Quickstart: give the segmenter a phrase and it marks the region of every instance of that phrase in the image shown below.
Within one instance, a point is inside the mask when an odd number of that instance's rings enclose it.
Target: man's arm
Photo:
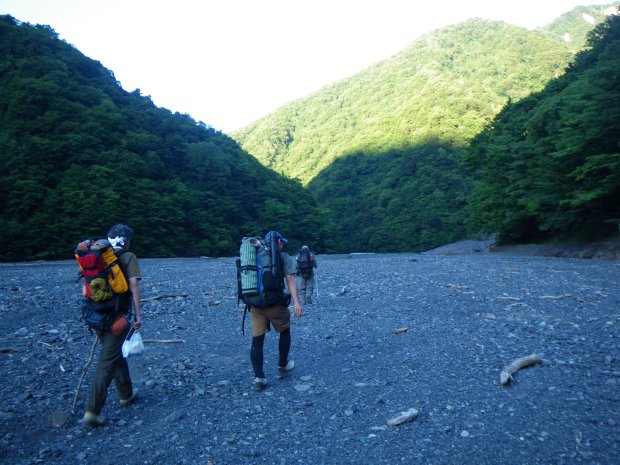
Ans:
[[[303,315],[303,311],[302,306],[299,300],[298,295],[295,277],[291,274],[287,274],[286,278],[289,290],[294,303],[294,312],[295,316],[299,318]]]
[[[131,277],[129,280],[129,285],[132,295],[133,304],[134,312],[134,327],[136,331],[139,331],[141,326],[140,307],[140,302],[141,296],[140,292],[139,279],[136,277]]]

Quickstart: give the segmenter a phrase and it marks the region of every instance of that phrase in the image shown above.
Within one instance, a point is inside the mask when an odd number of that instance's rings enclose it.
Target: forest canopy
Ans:
[[[539,241],[554,238],[578,238],[584,240],[596,240],[618,232],[620,224],[620,97],[620,17],[614,16],[590,32],[588,49],[579,53],[564,75],[550,82],[545,89],[517,103],[509,103],[493,122],[473,140],[465,161],[476,174],[478,179],[472,196],[468,224],[471,231],[496,231],[504,241]]]
[[[110,71],[61,40],[51,28],[20,23],[9,15],[0,18],[0,150],[0,204],[2,208],[0,215],[0,261],[71,257],[76,243],[85,237],[103,235],[113,223],[129,223],[137,233],[133,247],[142,256],[231,256],[237,253],[240,238],[247,234],[262,234],[270,228],[280,228],[294,239],[310,238],[329,245],[329,221],[308,192],[298,183],[264,168],[229,137],[187,116],[157,107],[137,90],[130,93],[123,90]]]

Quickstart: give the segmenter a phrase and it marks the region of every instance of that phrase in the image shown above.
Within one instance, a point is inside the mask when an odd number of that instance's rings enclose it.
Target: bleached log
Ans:
[[[571,295],[570,294],[567,294],[563,295],[556,295],[558,296],[550,295],[545,295],[538,297],[541,299],[559,300],[560,299],[571,297]]]
[[[62,348],[60,347],[53,346],[53,345],[42,341],[38,341],[38,343],[43,345],[49,350],[62,350]]]
[[[537,354],[532,354],[532,355],[520,358],[515,360],[503,369],[500,374],[500,384],[505,385],[512,380],[512,375],[522,368],[536,364],[541,363],[541,359]]]
[[[171,298],[175,298],[180,297],[184,298],[189,296],[186,294],[164,294],[162,295],[154,296],[145,298],[141,298],[141,301],[162,300],[160,299]]]
[[[19,350],[20,349],[9,347],[3,347],[1,348],[0,349],[0,353],[18,352]]]
[[[182,339],[143,339],[143,343],[165,343],[163,344],[172,343],[183,343],[186,341]]]
[[[404,327],[400,328],[397,328],[393,330],[395,334],[398,334],[403,333],[408,331],[408,327]]]
[[[407,422],[412,421],[416,418],[419,412],[416,408],[411,408],[411,409],[401,412],[400,415],[394,418],[387,421],[387,425],[391,427],[400,425]]]
[[[457,285],[448,283],[446,286],[446,287],[453,288],[460,290],[465,290],[469,289],[469,286],[465,285]]]

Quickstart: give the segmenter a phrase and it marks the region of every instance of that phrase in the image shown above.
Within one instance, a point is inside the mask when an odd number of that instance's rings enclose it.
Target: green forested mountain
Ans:
[[[238,249],[238,240],[244,235],[276,227],[300,239],[310,238],[329,247],[329,221],[308,192],[297,182],[285,178],[265,168],[240,148],[231,138],[184,115],[158,108],[138,91],[130,93],[123,90],[110,71],[61,40],[51,28],[20,23],[10,16],[0,16],[0,231],[0,261],[45,258],[70,258],[76,242],[88,235],[102,235],[114,222],[126,222],[136,230],[135,250],[142,256],[235,255]]]
[[[613,9],[615,4],[617,8],[618,2],[613,4],[594,6],[579,6],[570,11],[565,13],[548,25],[541,29],[551,34],[559,40],[563,41],[573,52],[578,52],[585,44],[589,33],[592,29],[594,25],[599,24],[605,20],[605,14],[606,10]]]
[[[422,250],[466,237],[468,224],[470,233],[498,231],[504,239],[523,240],[579,231],[609,231],[618,224],[617,198],[618,172],[618,94],[618,51],[612,26],[599,28],[590,52],[580,54],[565,76],[585,21],[571,21],[584,12],[578,9],[540,31],[531,31],[497,22],[473,20],[427,34],[397,55],[299,101],[293,102],[234,135],[237,141],[186,116],[156,107],[148,97],[124,91],[111,72],[59,39],[51,27],[23,24],[8,16],[0,16],[0,229],[0,261],[69,257],[76,242],[85,236],[102,234],[112,222],[129,222],[137,231],[134,249],[142,256],[234,255],[241,236],[277,227],[293,239],[292,248],[307,241],[319,252]],[[572,43],[561,39],[569,31]]]
[[[561,74],[572,56],[565,44],[547,35],[493,21],[474,19],[424,35],[400,53],[349,78],[324,88],[307,98],[292,103],[232,135],[265,165],[307,184],[339,157],[358,152],[377,152],[435,142],[461,147],[500,111],[508,99],[519,100],[534,90],[541,90],[548,80]]]
[[[604,7],[578,7],[539,31],[530,31],[498,22],[475,19],[436,31],[417,40],[402,52],[347,79],[324,88],[310,96],[287,105],[232,135],[238,142],[264,164],[287,176],[301,180],[333,217],[342,240],[337,246],[342,250],[390,251],[423,250],[465,237],[469,198],[475,178],[463,167],[463,156],[472,138],[487,126],[508,102],[518,102],[533,92],[541,91],[549,80],[560,77],[576,53],[585,43],[585,36],[595,25],[589,20],[604,21]]]
[[[499,22],[476,19],[436,31],[417,40],[401,53],[350,78],[325,88],[307,98],[288,105],[233,135],[245,149],[266,165],[287,176],[300,179],[337,220],[340,236],[354,242],[354,247],[343,243],[341,247],[376,251],[423,250],[465,237],[466,201],[471,190],[471,177],[462,167],[461,160],[468,141],[484,128],[510,99],[517,101],[542,88],[551,79],[560,75],[573,56],[567,46],[547,33],[531,31]]]
[[[518,102],[507,105],[493,123],[474,139],[465,160],[480,178],[471,200],[469,225],[472,230],[497,231],[504,241],[537,241],[560,237],[596,240],[617,232],[620,225],[620,17],[615,15],[592,31],[590,46],[579,54],[563,76],[549,83],[544,90]]]

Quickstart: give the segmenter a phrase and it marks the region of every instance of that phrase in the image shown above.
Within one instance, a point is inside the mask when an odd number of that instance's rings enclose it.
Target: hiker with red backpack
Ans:
[[[127,361],[122,354],[122,346],[130,330],[139,331],[141,326],[139,281],[142,277],[137,256],[128,250],[134,234],[133,230],[124,224],[118,224],[111,227],[107,235],[107,241],[103,239],[95,242],[113,248],[123,274],[127,282],[126,291],[112,296],[106,301],[97,301],[91,294],[97,279],[86,279],[83,307],[82,311],[89,326],[95,329],[98,340],[102,345],[91,386],[83,421],[86,426],[97,427],[106,424],[100,414],[106,400],[108,389],[113,379],[117,390],[121,407],[128,406],[136,400],[138,391],[133,388]],[[82,242],[76,251],[76,257],[80,266],[82,275],[87,276],[89,267],[83,265],[89,262],[79,254],[85,255]],[[104,319],[95,323],[85,316],[90,313],[104,315]],[[109,275],[100,277],[99,289],[113,276]],[[133,328],[129,325],[133,314]],[[91,312],[95,307],[97,311]]]
[[[297,265],[297,274],[300,278],[299,290],[301,302],[303,304],[312,304],[312,297],[314,289],[315,279],[315,275],[314,270],[317,266],[316,258],[307,245],[303,245],[299,251],[296,259]]]

